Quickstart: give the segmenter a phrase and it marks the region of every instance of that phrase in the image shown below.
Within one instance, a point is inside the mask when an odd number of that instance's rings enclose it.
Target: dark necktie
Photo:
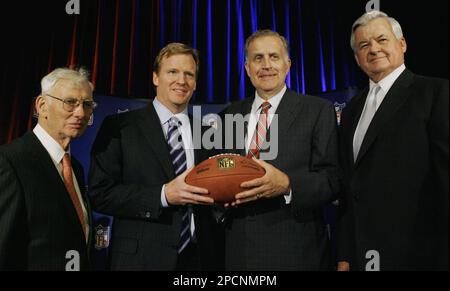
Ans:
[[[187,163],[185,150],[183,144],[181,133],[179,130],[179,126],[181,126],[181,122],[175,117],[172,117],[169,121],[169,125],[167,137],[171,160],[175,171],[175,175],[177,176],[183,173],[187,168]],[[182,218],[180,238],[180,243],[178,249],[178,253],[181,253],[188,245],[192,239],[192,235],[190,229],[192,213],[192,208],[189,204],[184,211]]]

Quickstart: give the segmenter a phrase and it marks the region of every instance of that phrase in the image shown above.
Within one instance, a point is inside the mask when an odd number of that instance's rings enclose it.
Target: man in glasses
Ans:
[[[0,146],[0,270],[89,270],[88,247],[91,231],[90,222],[90,209],[85,192],[82,167],[70,154],[70,142],[83,134],[96,106],[93,100],[93,86],[88,79],[88,74],[84,69],[76,70],[61,68],[55,70],[43,78],[41,82],[42,93],[36,99],[35,106],[38,116],[38,123],[32,131],[8,145]]]

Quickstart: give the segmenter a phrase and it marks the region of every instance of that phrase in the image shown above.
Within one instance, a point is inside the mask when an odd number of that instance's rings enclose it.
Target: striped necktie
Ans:
[[[173,116],[169,121],[169,125],[167,137],[170,155],[175,172],[176,177],[177,176],[183,173],[187,168],[187,162],[185,150],[183,146],[183,142],[181,134],[179,130],[179,126],[181,126],[180,120]],[[182,218],[180,238],[180,241],[178,249],[178,253],[180,253],[186,248],[193,238],[192,237],[193,235],[190,230],[191,221],[192,213],[192,206],[188,204],[185,208]]]
[[[260,155],[261,148],[266,139],[268,127],[268,112],[271,107],[270,103],[266,101],[260,106],[261,110],[256,128],[250,146],[247,157],[252,158],[254,157],[258,159]]]

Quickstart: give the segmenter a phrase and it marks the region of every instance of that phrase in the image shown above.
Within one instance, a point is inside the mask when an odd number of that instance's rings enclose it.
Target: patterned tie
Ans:
[[[181,122],[175,117],[172,117],[169,121],[169,125],[167,137],[171,160],[175,170],[175,175],[177,176],[183,173],[187,169],[187,165],[186,154],[184,148],[181,134],[179,130],[179,126],[181,126]],[[178,249],[179,254],[185,249],[192,239],[192,234],[190,230],[192,210],[192,206],[188,205],[182,217],[180,240],[180,243]]]
[[[261,106],[261,110],[258,122],[256,126],[255,132],[253,136],[247,156],[247,157],[252,158],[254,157],[258,159],[260,155],[261,147],[266,139],[268,127],[268,113],[271,106],[270,102],[265,101]]]
[[[70,156],[67,152],[63,157],[62,161],[63,171],[63,178],[65,186],[68,192],[79,219],[81,225],[83,230],[84,235],[86,236],[86,230],[84,216],[81,204],[79,198],[75,189],[72,172],[72,168]]]
[[[368,97],[367,103],[363,110],[358,124],[354,136],[353,145],[354,161],[356,161],[367,130],[377,110],[377,95],[381,88],[378,84],[377,86],[373,87]]]

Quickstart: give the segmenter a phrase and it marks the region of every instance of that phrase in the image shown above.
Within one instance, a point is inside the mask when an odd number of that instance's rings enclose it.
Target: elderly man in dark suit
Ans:
[[[286,39],[275,32],[269,30],[257,31],[246,40],[246,71],[256,91],[255,95],[229,106],[224,113],[236,116],[251,114],[248,123],[245,127],[245,148],[235,152],[255,159],[266,169],[266,175],[261,178],[241,184],[247,190],[237,195],[232,207],[226,213],[226,270],[294,270],[328,270],[332,264],[329,251],[329,240],[322,207],[333,200],[339,189],[339,178],[336,115],[332,104],[320,98],[298,94],[286,88],[285,81],[291,65]],[[243,135],[237,130],[235,136]],[[240,148],[237,143],[233,148]]]
[[[405,67],[404,57],[407,47],[400,24],[394,19],[379,11],[365,13],[353,24],[351,42],[357,63],[370,79],[369,87],[352,99],[342,114],[341,159],[345,177],[344,197],[340,200],[341,217],[339,223],[339,270],[448,270],[449,150],[449,81],[415,75]]]
[[[36,110],[39,115],[38,123],[33,131],[7,145],[0,146],[0,270],[89,270],[88,248],[91,230],[91,212],[85,191],[83,170],[80,164],[70,154],[70,141],[82,135],[96,106],[92,98],[93,87],[87,78],[87,72],[83,70],[78,71],[62,68],[53,71],[42,79],[42,94],[36,98]]]
[[[188,104],[196,87],[199,64],[198,52],[185,44],[171,43],[161,50],[155,61],[153,79],[157,95],[153,103],[142,109],[106,118],[93,146],[89,186],[89,193],[95,210],[114,217],[111,258],[111,270],[202,270],[214,267],[213,254],[206,251],[215,244],[209,242],[214,235],[208,232],[209,225],[213,226],[213,218],[207,206],[197,204],[212,204],[214,200],[201,194],[207,194],[208,190],[187,185],[184,180],[190,168],[202,160],[202,151],[194,148],[192,122],[191,117],[188,113]]]

